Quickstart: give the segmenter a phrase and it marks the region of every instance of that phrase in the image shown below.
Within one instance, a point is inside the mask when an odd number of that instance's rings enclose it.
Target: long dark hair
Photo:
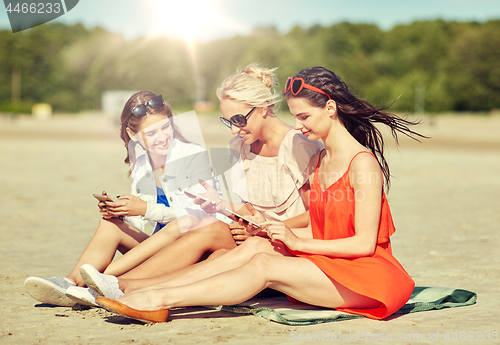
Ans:
[[[172,119],[172,110],[170,104],[166,101],[164,101],[164,105],[157,109],[152,109],[148,107],[148,114],[140,119],[132,114],[131,110],[138,105],[146,103],[152,98],[157,96],[157,94],[151,91],[146,90],[140,91],[132,95],[126,103],[122,111],[121,120],[120,136],[124,143],[128,153],[124,162],[131,165],[128,175],[130,176],[135,161],[134,150],[130,150],[129,144],[131,140],[127,132],[128,127],[134,134],[139,132],[140,126],[146,117],[153,114],[158,115],[163,115],[170,119],[173,130],[173,137],[185,143],[190,143],[180,132],[173,122]]]
[[[381,123],[390,127],[392,135],[398,144],[398,132],[403,134],[415,140],[420,141],[415,137],[428,138],[408,128],[408,126],[419,124],[421,121],[411,121],[401,118],[394,114],[383,112],[391,106],[387,106],[375,107],[365,100],[359,99],[351,93],[346,84],[333,72],[323,67],[312,67],[303,70],[296,74],[294,78],[303,78],[305,83],[313,86],[325,92],[336,102],[337,108],[337,113],[340,121],[352,136],[361,144],[371,150],[377,159],[381,167],[386,182],[387,190],[390,185],[390,170],[384,155],[384,141],[380,130],[375,127],[374,123]],[[327,95],[303,88],[299,94],[293,95],[289,89],[283,96],[287,99],[294,97],[305,98],[311,105],[322,108],[325,107],[329,99]]]

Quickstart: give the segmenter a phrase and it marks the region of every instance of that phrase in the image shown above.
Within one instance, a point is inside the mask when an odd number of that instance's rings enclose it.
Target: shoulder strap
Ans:
[[[321,161],[321,159],[323,152],[325,149],[323,149],[319,152],[318,163],[317,161],[316,169],[318,169],[320,161]]]
[[[362,153],[367,153],[371,155],[378,161],[377,157],[371,152],[369,151],[360,151],[352,158],[350,164],[349,162],[349,166],[347,170],[348,172],[350,171],[350,167],[352,163],[352,162],[356,156]],[[385,182],[386,181],[384,181],[382,168],[381,167],[379,162],[379,168],[382,175],[382,182],[384,186]]]
[[[349,171],[352,163],[355,158],[360,154],[363,153],[367,153],[371,155],[376,159],[376,158],[372,152],[368,151],[361,151],[357,153],[356,153],[351,160],[348,167],[347,171]]]

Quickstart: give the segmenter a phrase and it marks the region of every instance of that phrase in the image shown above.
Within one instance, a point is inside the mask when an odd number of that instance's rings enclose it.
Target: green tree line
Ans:
[[[88,29],[82,25],[46,24],[15,34],[7,30],[0,31],[0,111],[27,112],[33,103],[43,102],[51,104],[56,111],[79,111],[85,109],[99,109],[102,92],[106,90],[133,90],[150,89],[162,94],[176,107],[191,107],[197,96],[197,85],[203,82],[206,100],[216,102],[215,90],[222,79],[251,62],[258,62],[270,67],[278,67],[277,74],[282,86],[286,78],[307,67],[320,65],[332,70],[345,80],[356,94],[376,104],[388,104],[397,99],[392,110],[414,112],[417,97],[428,112],[457,111],[487,111],[500,108],[500,20],[491,20],[484,23],[432,20],[396,26],[385,32],[375,25],[343,22],[329,26],[295,27],[284,35],[272,27],[256,28],[250,35],[218,40],[198,45],[192,51],[185,42],[166,38],[144,38],[128,41],[119,34],[111,33],[99,27]]]

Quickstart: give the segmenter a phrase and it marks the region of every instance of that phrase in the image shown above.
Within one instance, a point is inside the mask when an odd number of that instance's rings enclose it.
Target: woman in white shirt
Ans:
[[[123,274],[141,263],[165,246],[179,238],[182,234],[196,227],[201,219],[205,218],[211,214],[205,212],[186,195],[183,190],[197,193],[204,192],[205,188],[199,184],[199,179],[218,189],[217,180],[213,175],[208,155],[204,148],[185,139],[173,122],[171,106],[160,96],[150,91],[141,91],[131,96],[124,107],[121,118],[121,137],[127,149],[126,163],[130,164],[131,194],[123,195],[112,201],[99,202],[98,206],[102,217],[95,233],[72,270],[66,278],[56,277],[50,278],[30,277],[25,280],[25,287],[30,295],[41,302],[58,305],[71,306],[77,302],[67,296],[67,288],[85,286],[78,268],[87,263],[108,274],[117,275]],[[154,237],[143,232],[148,221],[152,224]],[[117,250],[125,255],[112,262],[113,258]]]

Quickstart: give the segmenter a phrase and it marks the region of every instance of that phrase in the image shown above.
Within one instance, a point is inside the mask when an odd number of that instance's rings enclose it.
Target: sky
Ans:
[[[296,25],[308,27],[318,24],[325,26],[344,21],[356,23],[373,23],[385,30],[391,29],[394,25],[411,23],[416,20],[441,19],[457,21],[474,21],[483,22],[489,19],[500,19],[500,0],[80,0],[72,10],[53,21],[69,24],[81,23],[89,28],[100,26],[112,32],[120,33],[127,39],[152,36],[163,36],[190,41],[208,42],[214,40],[249,34],[255,26],[274,26],[284,34]],[[6,10],[0,5],[0,29],[11,29]]]

